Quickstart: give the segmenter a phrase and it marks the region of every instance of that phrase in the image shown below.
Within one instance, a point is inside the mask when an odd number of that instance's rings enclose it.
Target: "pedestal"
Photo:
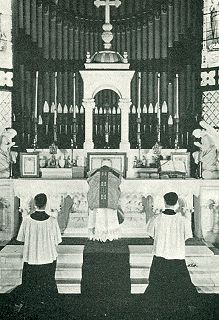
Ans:
[[[119,107],[121,110],[121,136],[120,149],[126,151],[127,151],[130,149],[129,136],[129,113],[130,109],[131,101],[130,99],[120,99],[119,102]]]
[[[83,104],[85,111],[85,141],[83,146],[84,150],[89,150],[94,148],[93,137],[93,110],[95,107],[95,103],[94,99],[83,99]]]

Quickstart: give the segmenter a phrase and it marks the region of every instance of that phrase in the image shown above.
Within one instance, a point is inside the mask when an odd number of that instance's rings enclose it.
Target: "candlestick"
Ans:
[[[54,125],[58,124],[57,123],[57,72],[55,72],[55,94],[54,101],[55,99],[54,105],[55,103],[54,110]]]
[[[169,144],[171,148],[172,145],[172,139],[173,131],[172,133],[173,127],[173,119],[171,114],[168,119],[168,125],[169,131],[168,129],[169,133]]]
[[[158,126],[157,130],[158,138],[158,142],[160,142],[161,138],[161,129],[160,131],[161,123],[161,117],[160,100],[160,73],[158,73],[157,78],[157,110]]]
[[[175,118],[178,119],[179,119],[179,76],[180,75],[176,74],[176,114]]]
[[[73,106],[75,109],[76,103],[76,75],[74,72],[73,77]]]
[[[138,106],[137,108],[138,118],[140,118],[141,108],[141,72],[138,72]]]
[[[37,109],[38,99],[38,71],[36,71],[36,81],[35,96],[35,119],[37,119],[37,115],[38,111]]]

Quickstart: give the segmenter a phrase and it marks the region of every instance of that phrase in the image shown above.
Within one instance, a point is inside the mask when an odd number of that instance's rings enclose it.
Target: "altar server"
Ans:
[[[123,222],[123,214],[122,209],[118,207],[118,203],[120,195],[121,173],[111,167],[111,163],[110,160],[103,160],[101,168],[95,169],[89,173],[87,181],[89,185],[88,198],[89,215],[88,224],[89,234],[90,240],[96,240],[104,242],[118,239],[120,236],[120,228],[119,224]]]
[[[22,290],[24,294],[24,302],[30,303],[33,302],[46,303],[56,298],[58,293],[57,287],[55,279],[56,263],[58,254],[57,253],[57,245],[62,242],[61,234],[56,217],[48,215],[45,210],[47,202],[47,196],[43,193],[38,193],[34,199],[36,209],[33,213],[24,217],[17,237],[18,241],[24,242],[23,257],[24,265],[23,263],[22,282]]]
[[[186,265],[185,256],[185,239],[192,238],[191,221],[185,217],[179,212],[174,211],[178,205],[178,195],[174,192],[169,192],[164,195],[165,209],[163,212],[151,218],[147,225],[147,234],[154,239],[153,254],[154,254],[149,276],[149,284],[145,292],[146,300],[151,299],[160,305],[161,304],[171,308],[175,305],[181,306],[195,306],[197,302],[198,294],[195,287],[191,281],[190,275]]]

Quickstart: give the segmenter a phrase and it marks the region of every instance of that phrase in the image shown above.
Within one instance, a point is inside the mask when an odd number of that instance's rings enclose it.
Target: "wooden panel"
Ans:
[[[181,114],[185,113],[186,109],[185,100],[186,102],[185,87],[186,89],[185,76],[184,71],[180,73],[179,78],[179,96],[180,102],[179,100],[180,106],[180,114]]]
[[[153,59],[154,57],[154,30],[153,32],[154,28],[153,21],[153,16],[150,16],[148,23],[148,59]]]
[[[141,60],[142,58],[142,44],[141,46],[142,34],[141,26],[140,23],[137,27],[137,33],[136,31],[137,38],[136,36],[137,40],[137,44],[136,48],[137,52],[136,57],[137,60]]]
[[[50,55],[51,59],[56,59],[56,14],[54,10],[51,14],[50,25]]]
[[[168,27],[167,14],[166,7],[164,7],[161,13],[161,57],[164,58],[162,59],[167,58],[167,54],[168,36]]]
[[[29,71],[25,71],[25,112],[28,117],[30,117],[32,114],[32,106],[31,91],[32,85],[31,76],[31,72]]]
[[[121,54],[124,54],[124,52],[127,52],[126,39],[125,31],[124,27],[122,27],[121,38]]]
[[[63,89],[62,73],[60,72],[58,72],[57,79],[57,104],[61,103],[62,107],[63,105],[63,92],[62,87]]]
[[[191,78],[191,65],[187,65],[186,68],[186,99],[187,107],[190,108],[191,106],[191,91],[192,87]]]
[[[57,44],[56,51],[57,49],[56,55],[57,59],[61,60],[62,58],[62,20],[61,22],[60,18],[58,18],[57,25]]]
[[[155,36],[154,34],[155,40],[155,59],[159,59],[160,57],[160,18],[157,13],[157,16],[155,18]]]
[[[69,100],[68,104],[69,106],[72,105],[73,105],[73,71],[69,71],[71,72],[68,72],[68,98],[69,96],[68,100],[69,98],[68,102]]]
[[[121,52],[121,35],[120,30],[118,30],[116,36],[117,36],[116,39],[116,47],[117,49],[116,48],[117,52]]]
[[[43,10],[43,55],[45,59],[49,59],[49,10],[48,6],[45,6]]]
[[[147,26],[145,21],[142,27],[142,59],[145,60],[147,59]]]
[[[192,21],[190,20],[192,20],[191,15],[192,11],[191,0],[187,0],[187,27],[189,28],[191,24]]]
[[[66,104],[68,107],[68,73],[66,70],[63,75],[63,104]]]
[[[30,0],[25,0],[24,5],[24,11],[25,27],[25,31],[27,35],[30,35]]]
[[[32,0],[31,3],[31,35],[32,41],[36,42],[37,40],[37,8],[36,1],[38,0]]]
[[[93,29],[93,25],[91,25],[90,36],[89,35],[90,44],[89,42],[90,52],[92,56],[95,52],[94,49],[94,36]]]
[[[79,28],[76,26],[74,30],[74,56],[75,60],[79,60]]]
[[[67,60],[68,58],[68,25],[66,24],[64,24],[63,29],[63,56],[64,60]]]
[[[180,0],[180,33],[183,34],[185,33],[185,29],[186,17],[186,10],[185,5],[186,7],[186,2],[184,0]]]
[[[24,65],[20,65],[19,72],[19,76],[20,92],[20,105],[22,109],[22,115],[24,115],[24,108],[25,94],[24,79]]]
[[[168,47],[172,47],[173,45],[173,6],[170,4],[169,3],[168,10]]]
[[[80,56],[79,54],[80,59],[84,59],[85,57],[85,48],[84,50],[85,44],[85,38],[84,29],[84,25],[82,25],[80,31],[80,41],[79,39],[80,47]]]
[[[68,49],[69,59],[72,60],[73,60],[74,54],[73,55],[74,45],[74,36],[73,27],[71,24],[69,27],[69,51]]]
[[[149,72],[148,75],[148,104],[152,103],[154,107],[154,97],[153,93],[154,85],[153,73],[151,72]]]
[[[38,4],[37,11],[37,28],[38,44],[39,48],[42,48],[43,46],[43,35],[42,37],[43,32],[43,28],[42,11],[42,4],[40,4],[39,6]]]
[[[168,113],[172,115],[173,115],[173,87],[172,83],[169,83],[168,86]]]
[[[99,38],[98,29],[97,25],[95,25],[94,32],[94,48],[95,52],[99,50],[98,41],[99,43]]]
[[[18,5],[19,15],[19,28],[23,29],[24,27],[24,11],[23,0],[18,0],[19,6]]]
[[[126,44],[127,48],[128,58],[130,58],[131,54],[131,39],[130,41],[131,33],[129,25],[128,28],[126,31]]]
[[[131,34],[131,59],[134,60],[136,59],[136,21],[132,23]]]
[[[174,3],[174,41],[179,41],[179,34],[180,26],[179,9],[179,0],[175,0]]]

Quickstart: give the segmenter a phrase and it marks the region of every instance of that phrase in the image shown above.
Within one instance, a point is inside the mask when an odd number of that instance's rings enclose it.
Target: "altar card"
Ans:
[[[161,174],[174,175],[179,175],[177,174],[184,176],[186,175],[186,169],[185,162],[181,160],[161,160],[160,163],[160,172]]]

